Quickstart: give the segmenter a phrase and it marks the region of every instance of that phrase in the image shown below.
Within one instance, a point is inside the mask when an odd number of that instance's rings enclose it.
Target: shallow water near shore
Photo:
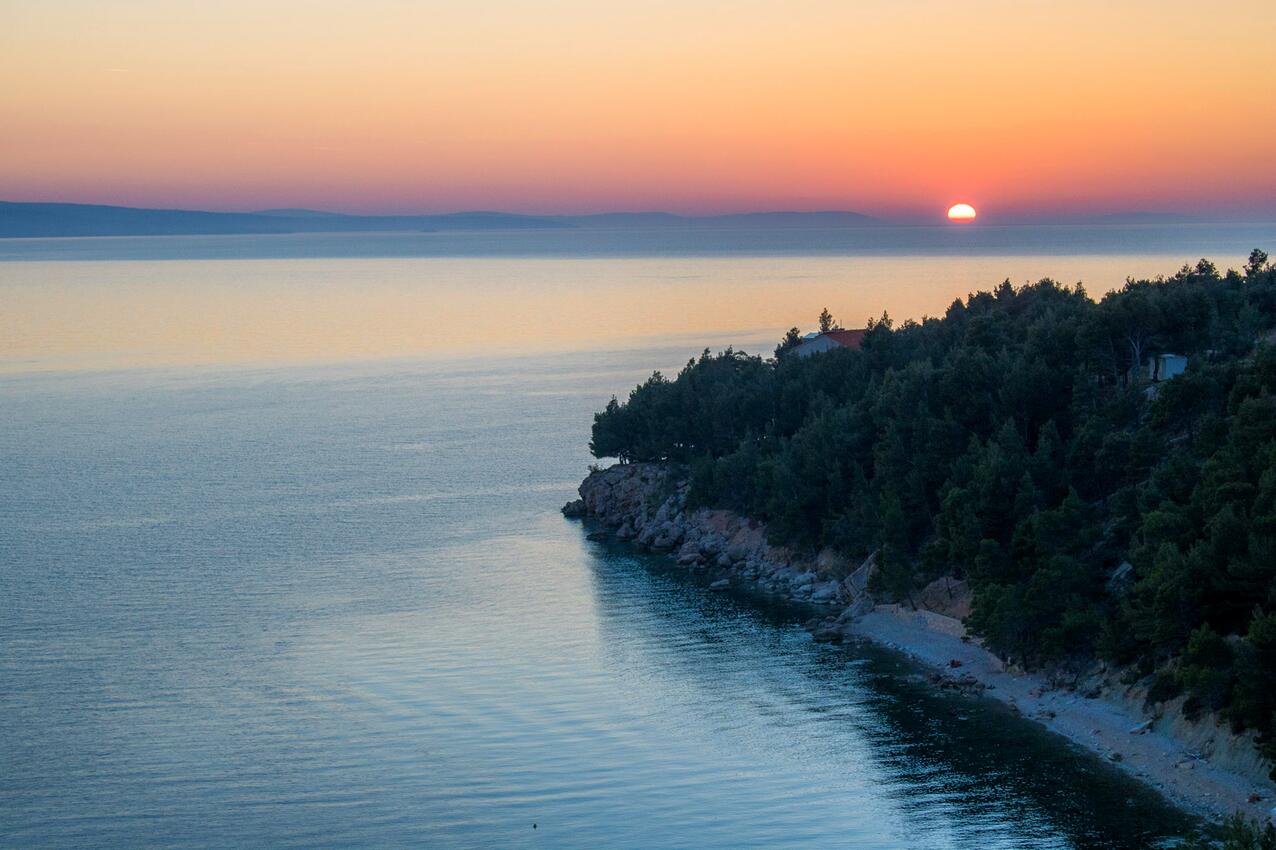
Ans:
[[[557,514],[585,472],[590,414],[653,369],[675,367],[696,349],[688,344],[529,358],[389,361],[351,365],[3,374],[0,511],[0,845],[20,847],[253,846],[499,847],[1142,848],[1191,828],[1188,819],[1109,766],[988,702],[931,693],[909,664],[882,650],[816,645],[798,624],[805,612],[709,592],[664,560],[586,537],[588,529]]]

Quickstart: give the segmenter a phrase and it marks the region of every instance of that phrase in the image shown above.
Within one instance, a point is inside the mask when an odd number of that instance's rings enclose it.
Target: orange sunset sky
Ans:
[[[888,218],[939,214],[955,200],[969,200],[990,218],[1144,210],[1241,217],[1276,215],[1276,4],[1270,0],[1005,2],[998,0],[647,0],[641,3],[552,0],[541,2],[355,0],[125,0],[110,2],[0,0],[0,198],[222,209],[301,206],[357,212],[424,212],[482,208],[535,213],[654,209],[693,213],[764,209],[851,209]]]

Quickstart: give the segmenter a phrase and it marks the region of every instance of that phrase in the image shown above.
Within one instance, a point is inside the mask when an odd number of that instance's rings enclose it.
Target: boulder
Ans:
[[[566,517],[571,518],[581,518],[587,515],[588,512],[585,503],[583,499],[576,499],[567,502],[561,509],[562,514]]]
[[[825,603],[831,602],[836,600],[839,594],[839,588],[837,582],[828,582],[821,585],[814,589],[811,595],[811,601]]]
[[[648,523],[641,528],[636,538],[637,542],[644,545],[651,545],[660,533],[659,527],[654,523]]]
[[[725,541],[720,534],[711,532],[701,536],[699,540],[699,547],[701,552],[707,556],[716,554],[720,552],[725,544]]]
[[[868,594],[868,589],[871,578],[876,571],[876,559],[877,553],[873,552],[844,582],[844,587],[853,599]]]
[[[943,576],[928,584],[916,594],[916,603],[920,608],[960,620],[970,615],[973,601],[973,594],[965,581],[953,579],[949,576]]]
[[[847,559],[830,548],[826,547],[817,554],[815,561],[815,568],[821,575],[837,577],[848,575],[851,570],[851,565]]]
[[[866,594],[853,599],[847,609],[851,618],[855,618],[860,617],[872,611],[875,606],[874,600]]]
[[[698,547],[692,542],[687,542],[682,545],[677,554],[677,563],[681,565],[686,565],[697,564],[703,560]]]
[[[680,541],[682,537],[682,530],[672,522],[667,520],[657,526],[653,522],[653,527],[658,527],[658,532],[650,544],[654,549],[666,550],[674,548]]]

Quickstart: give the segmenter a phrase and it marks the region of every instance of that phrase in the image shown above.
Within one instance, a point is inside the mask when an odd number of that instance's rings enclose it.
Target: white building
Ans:
[[[1148,359],[1146,373],[1153,382],[1167,380],[1184,373],[1188,362],[1186,356],[1166,353]]]

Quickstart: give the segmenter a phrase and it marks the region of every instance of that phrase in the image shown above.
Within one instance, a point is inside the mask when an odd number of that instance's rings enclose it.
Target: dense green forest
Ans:
[[[1151,696],[1159,701],[1186,692],[1185,713],[1217,712],[1237,730],[1259,729],[1265,754],[1276,757],[1276,344],[1276,270],[1257,249],[1242,270],[1221,274],[1206,260],[1164,279],[1132,281],[1096,302],[1082,289],[1045,281],[1015,289],[1009,282],[953,303],[942,317],[894,324],[886,315],[870,324],[860,351],[841,349],[803,359],[785,354],[798,337],[795,329],[768,359],[731,350],[693,360],[672,381],[658,373],[595,416],[591,449],[597,457],[684,462],[691,471],[691,504],[729,508],[766,521],[775,542],[806,548],[829,546],[854,557],[878,550],[879,588],[901,599],[940,574],[966,578],[975,594],[968,624],[997,653],[1029,667],[1081,666],[1098,656],[1128,667],[1133,675],[1154,676]],[[1186,355],[1189,368],[1179,377],[1151,383],[1142,364],[1161,352]]]

